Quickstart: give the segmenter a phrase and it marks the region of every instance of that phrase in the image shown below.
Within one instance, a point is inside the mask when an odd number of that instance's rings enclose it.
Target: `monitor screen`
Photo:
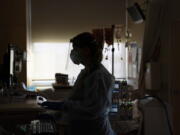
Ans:
[[[14,73],[14,49],[10,48],[9,52],[10,54],[9,53],[10,57],[10,61],[9,59],[10,63],[10,68],[9,66],[10,70],[10,75],[12,75],[13,77]]]
[[[120,81],[116,80],[114,84],[114,89],[120,89]]]
[[[114,88],[119,89],[119,84],[115,84],[114,87]]]
[[[110,113],[117,113],[118,111],[118,105],[116,104],[112,104],[111,108],[110,109]]]

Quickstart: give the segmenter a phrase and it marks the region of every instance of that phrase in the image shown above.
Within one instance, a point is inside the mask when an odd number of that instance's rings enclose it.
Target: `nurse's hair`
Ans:
[[[83,48],[86,47],[90,48],[90,49],[92,53],[93,58],[93,62],[96,64],[101,63],[102,59],[102,50],[101,46],[103,45],[98,44],[98,43],[93,35],[94,34],[92,34],[88,32],[85,32],[81,33],[76,36],[69,41],[71,42],[73,47]]]

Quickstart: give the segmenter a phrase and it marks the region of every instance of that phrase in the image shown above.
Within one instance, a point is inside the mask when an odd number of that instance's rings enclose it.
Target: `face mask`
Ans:
[[[74,50],[72,50],[70,54],[70,57],[74,64],[75,64],[79,65],[80,63],[80,57],[78,52]]]

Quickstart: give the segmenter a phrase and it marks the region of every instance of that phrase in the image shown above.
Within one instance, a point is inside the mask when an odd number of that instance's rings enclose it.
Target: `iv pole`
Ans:
[[[111,49],[112,53],[112,74],[114,77],[114,49],[115,51],[114,46],[114,30],[115,26],[113,24],[112,27],[112,32],[113,30],[112,35],[113,33],[112,38],[113,38],[112,41],[113,39],[112,46],[112,51]]]
[[[128,28],[128,13],[126,9],[125,14],[125,38],[127,36]],[[126,62],[126,78],[128,78],[128,63]],[[126,0],[125,6],[127,10],[128,7],[128,0]],[[126,61],[128,60],[128,56],[126,53]],[[127,43],[127,37],[125,42]]]

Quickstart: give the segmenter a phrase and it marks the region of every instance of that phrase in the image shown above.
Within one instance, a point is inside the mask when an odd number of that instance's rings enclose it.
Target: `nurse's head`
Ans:
[[[71,52],[70,56],[72,60],[75,64],[82,64],[86,67],[90,67],[97,64],[101,63],[102,57],[102,50],[101,45],[98,44],[96,40],[92,34],[88,32],[84,32],[79,34],[70,40],[71,44],[72,42],[73,50]]]

